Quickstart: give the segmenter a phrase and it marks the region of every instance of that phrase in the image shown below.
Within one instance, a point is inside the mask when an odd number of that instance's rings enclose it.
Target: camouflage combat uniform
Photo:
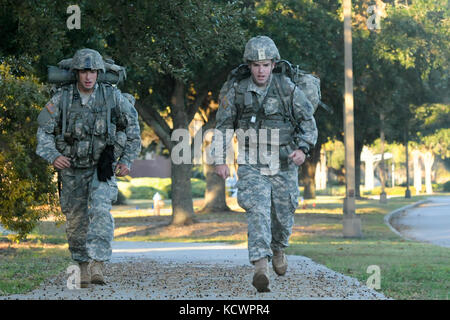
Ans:
[[[280,166],[274,170],[269,163],[262,163],[259,158],[256,164],[249,163],[248,152],[250,147],[245,146],[245,163],[239,164],[238,173],[238,203],[246,212],[248,223],[248,240],[249,260],[253,262],[266,257],[270,260],[274,249],[282,249],[287,248],[293,225],[295,208],[297,208],[299,192],[298,185],[298,167],[287,157],[293,150],[302,148],[306,152],[315,145],[317,138],[317,130],[315,120],[313,116],[314,108],[301,90],[287,76],[272,73],[265,88],[258,87],[254,82],[251,76],[236,83],[226,92],[222,90],[219,101],[219,108],[216,118],[216,136],[220,132],[225,143],[219,152],[215,152],[215,164],[223,164],[228,144],[225,132],[230,129],[234,130],[239,129],[247,130],[251,128],[260,129],[279,129],[279,142]],[[285,117],[280,89],[290,92],[289,107],[296,121],[297,131]],[[256,58],[253,60],[265,60],[264,52],[261,59]],[[254,117],[262,119],[259,124]],[[258,110],[263,110],[262,114],[258,115]],[[257,147],[262,147],[259,141]]]
[[[38,143],[36,153],[47,161],[52,164],[58,156],[63,155],[71,159],[71,167],[59,171],[62,186],[60,201],[62,212],[66,215],[67,225],[66,231],[72,258],[78,262],[86,262],[90,260],[105,261],[110,259],[112,251],[111,247],[114,231],[114,220],[110,213],[112,202],[116,200],[118,192],[115,176],[105,182],[99,181],[97,174],[97,164],[100,155],[109,140],[114,144],[115,161],[113,167],[118,163],[126,164],[130,168],[132,161],[139,155],[141,146],[140,131],[137,112],[129,100],[122,95],[119,89],[103,83],[96,83],[93,92],[84,106],[81,102],[81,98],[76,84],[65,85],[54,95],[41,112],[38,118],[39,126],[37,133]],[[66,100],[67,112],[65,117],[62,110]],[[64,139],[64,129],[68,138]],[[66,126],[63,125],[63,119],[66,119]]]

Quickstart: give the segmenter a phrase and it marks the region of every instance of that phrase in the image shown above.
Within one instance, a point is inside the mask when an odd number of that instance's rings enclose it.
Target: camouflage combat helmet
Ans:
[[[250,39],[246,44],[243,58],[244,62],[257,61],[269,59],[274,60],[279,60],[280,56],[279,52],[275,44],[272,39],[266,36],[258,36]]]
[[[105,65],[102,57],[98,51],[91,49],[79,49],[75,54],[72,60],[70,70],[82,70],[86,69],[95,70],[100,70],[105,72]]]

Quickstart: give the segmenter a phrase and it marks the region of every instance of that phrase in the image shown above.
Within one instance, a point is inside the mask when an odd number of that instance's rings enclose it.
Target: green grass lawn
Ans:
[[[6,236],[0,236],[0,295],[18,294],[30,291],[39,286],[42,281],[65,270],[72,262],[66,241],[64,225],[51,221],[41,221],[25,241],[18,243],[12,241]]]
[[[381,274],[381,292],[394,299],[448,299],[450,290],[450,249],[414,241],[404,240],[392,232],[384,223],[384,216],[393,210],[426,198],[422,196],[406,199],[399,197],[389,199],[387,204],[380,204],[378,200],[357,200],[357,213],[362,218],[363,237],[359,239],[344,238],[342,234],[342,197],[319,196],[316,200],[309,200],[299,204],[295,217],[295,225],[287,253],[303,255],[334,270],[356,278],[365,284],[370,275],[366,269],[372,265],[379,266]],[[115,219],[115,241],[194,241],[198,242],[215,241],[236,243],[247,242],[247,227],[245,215],[237,205],[236,199],[228,198],[229,206],[236,211],[232,213],[206,213],[196,214],[197,223],[183,227],[168,226],[170,219],[170,201],[165,201],[166,212],[158,216],[154,216],[150,201],[135,200],[127,205],[114,207],[112,213]],[[29,291],[47,277],[62,271],[69,265],[70,259],[65,239],[64,226],[57,227],[53,221],[43,221],[31,234],[28,241],[20,244],[9,243],[6,237],[0,237],[0,294],[20,293]],[[202,199],[196,199],[193,206],[201,209]]]
[[[450,253],[448,249],[412,241],[406,241],[390,234],[390,230],[385,228],[381,224],[377,226],[377,219],[382,222],[382,217],[375,216],[371,219],[373,224],[366,219],[363,220],[363,227],[364,237],[360,239],[344,239],[337,234],[342,231],[341,225],[335,225],[336,235],[315,235],[306,237],[298,236],[293,238],[288,253],[306,256],[336,271],[355,277],[364,284],[371,274],[367,273],[367,268],[372,265],[380,267],[381,281],[381,290],[386,296],[398,299],[448,299],[448,294],[450,290]]]
[[[5,239],[1,238],[0,247],[0,295],[5,295],[22,293],[30,291],[39,286],[42,281],[66,269],[71,262],[67,246],[63,245],[55,246],[37,242],[26,242],[19,244],[10,244],[6,245]]]
[[[357,212],[362,220],[363,237],[359,239],[343,238],[342,233],[341,212],[337,215],[328,202],[323,203],[331,213],[324,213],[329,223],[319,222],[323,229],[319,232],[296,232],[291,238],[291,245],[287,252],[291,254],[304,255],[336,271],[355,277],[364,284],[372,273],[367,273],[367,268],[372,265],[380,267],[381,283],[381,291],[387,296],[396,299],[449,299],[450,285],[450,249],[413,241],[404,240],[395,234],[385,225],[384,220],[385,215],[393,210],[427,197],[421,196],[408,200],[401,197],[389,199],[388,203],[383,205],[376,200],[357,201]],[[304,210],[299,216],[305,215],[303,220],[312,222],[313,208]],[[316,208],[320,208],[323,206],[317,203]]]
[[[120,191],[126,199],[152,199],[155,193],[158,192],[164,200],[171,198],[171,178],[132,178],[128,176],[127,177],[119,178],[117,183]],[[193,197],[202,197],[204,194],[206,186],[206,182],[203,180],[191,178],[192,194]]]
[[[363,237],[359,239],[347,239],[342,236],[342,208],[336,204],[326,201],[322,204],[317,204],[315,209],[310,206],[303,210],[300,216],[304,215],[303,219],[296,218],[301,226],[303,220],[313,226],[315,220],[320,223],[315,227],[322,226],[322,230],[318,232],[294,233],[291,239],[291,245],[287,253],[306,256],[336,271],[355,277],[365,284],[371,274],[367,273],[367,268],[372,265],[379,266],[381,273],[381,290],[386,296],[398,299],[448,299],[450,290],[450,249],[413,241],[404,240],[392,232],[384,223],[384,218],[386,214],[396,209],[426,198],[424,195],[409,200],[399,197],[389,199],[388,204],[381,204],[376,200],[357,201],[357,212],[362,220]],[[318,220],[312,217],[317,212],[322,212],[325,218]]]

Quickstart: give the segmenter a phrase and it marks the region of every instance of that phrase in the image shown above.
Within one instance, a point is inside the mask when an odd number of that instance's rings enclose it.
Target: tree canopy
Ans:
[[[334,108],[333,116],[319,108],[316,115],[319,131],[318,149],[329,140],[343,139],[342,116],[344,74],[343,59],[343,22],[341,1],[307,0],[227,1],[223,0],[125,1],[77,1],[81,14],[81,28],[69,30],[67,25],[69,1],[1,0],[0,5],[0,28],[4,36],[0,45],[1,76],[0,81],[1,128],[0,141],[2,168],[1,195],[2,223],[27,233],[40,214],[36,212],[31,220],[25,210],[54,203],[56,190],[52,169],[34,155],[35,117],[50,96],[49,86],[45,85],[47,66],[72,56],[77,49],[84,47],[93,48],[127,68],[128,79],[120,89],[134,95],[141,120],[151,127],[169,152],[177,142],[171,140],[172,132],[179,128],[186,128],[199,110],[208,126],[215,122],[211,101],[217,100],[217,94],[229,71],[242,62],[242,53],[245,43],[252,36],[266,34],[275,41],[283,58],[320,77],[323,101]],[[368,29],[368,8],[372,3],[365,0],[353,0],[353,45],[356,151],[378,139],[380,127],[380,112],[384,115],[383,127],[388,141],[403,141],[406,130],[412,140],[434,146],[435,153],[448,158],[448,129],[449,111],[449,8],[445,0],[389,0],[379,9],[384,13],[379,30]],[[172,165],[173,180],[179,181],[172,192],[174,224],[192,223],[193,209],[190,193],[190,165]],[[21,182],[12,190],[11,178]],[[19,137],[17,126],[27,124]],[[19,227],[19,221],[27,221],[27,227]],[[17,197],[6,197],[10,194],[23,194]]]

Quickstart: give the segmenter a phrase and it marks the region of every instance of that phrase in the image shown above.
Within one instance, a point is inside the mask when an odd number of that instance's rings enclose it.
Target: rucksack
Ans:
[[[280,73],[289,77],[293,83],[297,85],[304,93],[307,98],[313,106],[315,112],[319,105],[329,113],[333,113],[333,109],[325,104],[321,101],[320,80],[318,77],[300,69],[298,65],[293,65],[286,60],[281,60],[276,63],[273,73]],[[235,83],[251,76],[251,72],[248,64],[241,64],[230,72],[225,83],[222,88],[219,94],[219,101],[231,88]]]
[[[48,82],[54,84],[63,85],[76,82],[75,74],[69,70],[72,62],[72,58],[59,61],[58,66],[48,66]],[[107,83],[117,85],[123,82],[126,78],[126,71],[124,67],[115,64],[115,62],[111,59],[103,59],[105,67],[106,73],[101,72],[98,77],[97,82],[103,83]]]

